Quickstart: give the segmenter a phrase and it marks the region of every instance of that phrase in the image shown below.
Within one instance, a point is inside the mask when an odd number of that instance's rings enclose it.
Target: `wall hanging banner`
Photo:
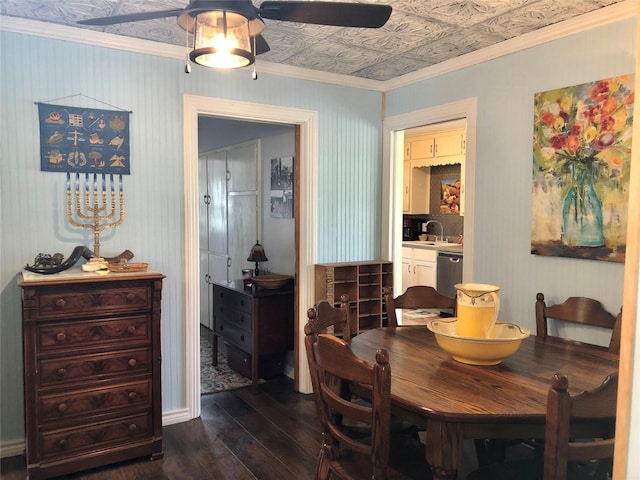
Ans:
[[[41,171],[117,174],[130,174],[129,117],[130,112],[118,110],[104,110],[92,108],[66,106],[38,103],[39,113]]]

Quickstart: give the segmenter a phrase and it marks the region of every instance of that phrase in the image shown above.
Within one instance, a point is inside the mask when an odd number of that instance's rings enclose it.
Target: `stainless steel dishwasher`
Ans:
[[[462,282],[463,258],[462,253],[439,251],[437,259],[437,282],[436,287],[439,293],[454,298],[456,297],[456,292],[454,285]]]

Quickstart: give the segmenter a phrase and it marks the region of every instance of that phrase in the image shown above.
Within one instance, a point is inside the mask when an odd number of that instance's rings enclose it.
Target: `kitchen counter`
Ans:
[[[433,242],[429,242],[416,240],[417,241],[403,241],[402,244],[403,247],[417,248],[440,251],[446,252],[459,253],[463,253],[463,245],[455,243],[440,243],[434,244]]]

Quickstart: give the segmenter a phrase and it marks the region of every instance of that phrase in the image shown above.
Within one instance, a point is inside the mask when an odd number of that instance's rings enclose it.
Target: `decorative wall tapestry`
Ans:
[[[293,156],[271,159],[271,216],[274,218],[293,218]]]
[[[130,174],[129,135],[129,112],[38,103],[39,110],[41,171],[113,174]]]
[[[628,190],[630,174],[634,90],[634,75],[626,75],[539,93],[534,96],[533,175],[532,205],[532,229],[531,254],[580,258],[624,263],[626,245]]]

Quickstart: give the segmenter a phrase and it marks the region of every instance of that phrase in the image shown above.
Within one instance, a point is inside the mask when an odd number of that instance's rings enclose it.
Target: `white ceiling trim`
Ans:
[[[384,82],[347,75],[337,74],[257,60],[256,65],[258,73],[270,74],[324,83],[384,92],[510,54],[589,29],[636,16],[638,11],[637,0],[626,0],[565,21],[561,22],[443,62]],[[118,35],[38,21],[0,15],[0,30],[87,44],[94,46],[103,47],[184,60],[185,56],[185,48],[178,46]]]
[[[389,80],[384,82],[384,91],[387,91],[441,75],[533,47],[574,34],[593,28],[636,16],[638,12],[638,0],[628,0],[552,25],[452,59],[440,63],[436,65]]]
[[[98,47],[112,48],[126,51],[177,59],[184,61],[186,55],[184,47],[125,36],[90,30],[51,23],[0,15],[0,30],[92,45]],[[384,85],[381,81],[325,72],[263,61],[258,57],[256,64],[258,74],[264,73],[301,79],[306,80],[378,91],[383,91]],[[247,67],[238,71],[248,73],[252,67]]]

